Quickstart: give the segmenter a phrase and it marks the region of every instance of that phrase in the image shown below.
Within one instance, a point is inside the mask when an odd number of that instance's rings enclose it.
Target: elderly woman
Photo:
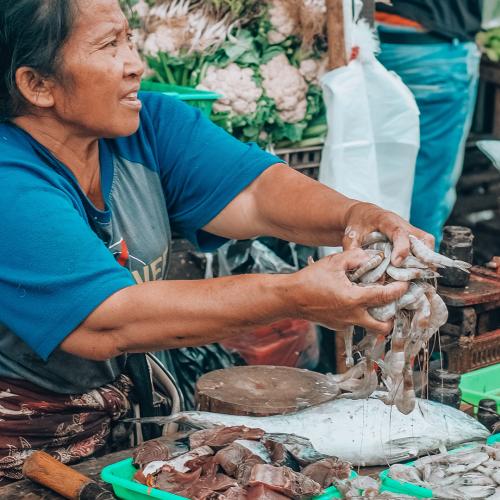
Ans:
[[[66,463],[91,455],[104,446],[110,435],[110,423],[129,411],[132,383],[126,372],[127,354],[208,344],[283,318],[305,318],[338,330],[351,323],[385,333],[392,325],[373,320],[366,307],[384,304],[404,294],[407,285],[401,283],[363,288],[351,284],[344,273],[366,260],[364,252],[356,248],[364,234],[379,229],[393,239],[395,264],[408,253],[410,232],[432,244],[432,238],[392,214],[372,205],[351,200],[299,174],[254,145],[240,143],[203,117],[198,111],[174,99],[158,94],[138,94],[143,66],[131,39],[131,33],[117,0],[0,0],[0,113],[0,204],[2,237],[0,241],[0,476],[18,478],[22,462],[31,449],[44,448]],[[292,275],[246,275],[199,281],[166,281],[172,228],[202,248],[209,251],[228,238],[243,239],[265,234],[310,245],[343,245],[347,252],[320,261]]]

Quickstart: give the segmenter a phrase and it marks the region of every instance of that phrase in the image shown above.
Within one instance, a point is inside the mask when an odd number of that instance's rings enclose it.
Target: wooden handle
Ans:
[[[329,61],[329,70],[331,70],[347,65],[347,61],[345,43],[344,25],[343,4],[343,0],[326,0],[327,14],[328,51]]]
[[[39,451],[35,451],[26,460],[23,467],[23,472],[24,476],[58,493],[69,500],[83,500],[86,498],[113,498],[113,496],[89,478],[81,474],[72,468],[61,463],[45,452]],[[102,491],[102,495],[98,494]]]

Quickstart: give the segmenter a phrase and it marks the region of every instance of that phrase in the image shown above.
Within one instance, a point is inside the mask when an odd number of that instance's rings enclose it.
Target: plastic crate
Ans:
[[[382,483],[381,492],[385,491],[412,496],[416,498],[433,498],[433,491],[430,489],[407,482],[394,480],[388,476],[389,469],[382,471],[379,476]],[[488,444],[492,444],[496,442],[500,442],[500,434],[496,434],[489,437],[486,443]],[[449,453],[458,452],[474,445],[468,445],[452,450]],[[414,464],[414,461],[404,464],[410,467]]]
[[[494,443],[500,442],[500,432],[489,437],[486,442],[488,445],[492,445]]]
[[[319,168],[321,161],[323,145],[318,146],[314,146],[298,148],[291,147],[289,148],[276,149],[274,152],[277,156],[284,160],[291,167],[317,180],[319,173]]]
[[[201,110],[206,116],[210,116],[214,102],[222,96],[214,92],[199,90],[189,87],[185,87],[154,82],[147,80],[141,81],[141,91],[151,91],[164,93],[164,94],[175,97]]]
[[[460,388],[462,392],[462,401],[466,403],[477,405],[481,399],[492,399],[496,401],[497,405],[497,411],[500,411],[500,363],[495,365],[479,369],[462,375],[460,384]],[[477,413],[477,406],[474,406],[474,412]]]
[[[187,500],[180,496],[143,485],[133,480],[133,476],[137,470],[132,464],[132,458],[130,458],[107,466],[101,472],[101,477],[103,481],[112,484],[115,495],[119,498],[125,500],[145,500],[149,499],[172,500]],[[326,489],[323,494],[312,498],[312,500],[326,500],[342,498],[341,493],[333,486]],[[356,477],[356,473],[352,470],[351,478]]]

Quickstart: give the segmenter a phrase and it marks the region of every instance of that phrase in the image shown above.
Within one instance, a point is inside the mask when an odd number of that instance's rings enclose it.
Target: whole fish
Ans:
[[[268,433],[285,433],[298,435],[309,439],[317,451],[326,455],[335,456],[359,466],[381,465],[403,461],[437,449],[443,446],[451,449],[464,442],[483,441],[489,436],[488,430],[476,420],[457,409],[431,401],[418,399],[415,409],[409,415],[404,415],[394,408],[386,405],[378,399],[384,393],[375,393],[374,397],[362,400],[336,399],[291,414],[262,417],[238,416],[207,412],[189,411],[166,417],[141,418],[142,422],[168,423],[173,421],[182,422],[198,428],[206,428],[216,425],[234,426],[239,425],[262,429]]]

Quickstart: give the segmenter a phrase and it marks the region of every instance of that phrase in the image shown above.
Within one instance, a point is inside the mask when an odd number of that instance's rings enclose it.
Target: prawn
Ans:
[[[359,278],[368,272],[374,269],[380,265],[384,259],[384,254],[379,251],[375,251],[375,254],[366,262],[360,266],[357,270],[347,276],[352,283],[360,279]]]
[[[425,482],[420,476],[418,470],[414,467],[409,466],[401,464],[394,464],[390,466],[388,476],[394,480],[408,482],[428,487],[428,483]]]
[[[328,374],[328,378],[333,382],[339,384],[348,380],[352,378],[360,378],[363,374],[365,367],[366,360],[362,360],[356,364],[343,374]]]
[[[384,257],[383,261],[375,268],[363,275],[360,279],[361,283],[365,284],[369,284],[378,282],[383,276],[386,270],[390,263],[391,256],[392,250],[392,246],[388,241],[382,245],[384,245],[383,251]]]
[[[416,283],[411,282],[408,291],[404,295],[398,299],[397,304],[398,309],[404,309],[413,304],[424,294],[423,288],[416,284]]]
[[[401,397],[399,393],[403,391],[403,371],[406,365],[405,352],[405,348],[406,336],[404,331],[402,318],[396,318],[394,329],[392,335],[391,344],[391,348],[387,354],[383,363],[379,361],[386,384],[389,388],[389,392],[387,396],[381,399],[387,404],[392,404],[397,397]]]
[[[449,267],[457,268],[465,272],[469,272],[470,267],[473,267],[469,263],[459,260],[455,260],[435,252],[428,247],[420,240],[413,235],[409,235],[411,250],[415,257],[416,257],[422,262],[432,266]]]
[[[397,302],[395,301],[390,303],[383,306],[379,306],[370,308],[368,308],[368,311],[374,319],[383,322],[389,321],[391,319],[396,315],[397,309]]]
[[[388,241],[388,237],[382,233],[377,231],[375,231],[370,233],[363,238],[363,241],[362,246],[368,246],[381,242],[386,242]]]
[[[345,363],[347,367],[354,367],[353,350],[353,344],[354,326],[351,325],[342,331],[343,335],[345,347]]]
[[[390,277],[397,281],[411,281],[417,279],[430,279],[439,277],[440,275],[434,271],[430,269],[408,268],[399,268],[392,265],[388,265],[386,272]]]
[[[407,366],[404,372],[403,377],[403,390],[402,397],[400,401],[396,403],[398,410],[402,413],[406,415],[410,414],[414,410],[416,403],[416,396],[414,388],[413,379],[413,373],[411,368]]]
[[[442,298],[434,291],[434,292],[429,299],[430,305],[430,318],[429,322],[428,329],[432,331],[432,334],[439,330],[439,328],[445,324],[448,318],[448,309]]]
[[[340,398],[357,399],[364,399],[368,397],[377,389],[378,385],[378,378],[375,367],[374,362],[370,363],[370,367],[366,369],[363,378],[356,380],[351,384],[349,389],[347,389],[347,385],[343,386],[341,384],[342,389],[351,391],[345,393],[340,396]]]
[[[411,254],[406,257],[405,257],[398,267],[403,268],[410,268],[427,269],[428,265],[422,262],[417,258]]]

